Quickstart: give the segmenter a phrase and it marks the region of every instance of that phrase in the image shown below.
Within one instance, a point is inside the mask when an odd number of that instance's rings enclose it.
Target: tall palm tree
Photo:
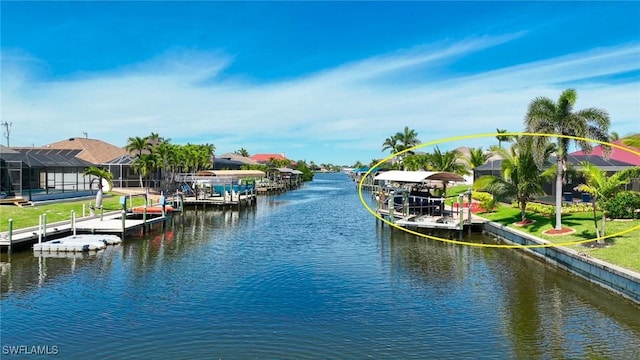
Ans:
[[[545,180],[553,176],[555,169],[550,167],[543,171],[543,167],[536,163],[534,154],[535,152],[533,140],[529,137],[521,137],[508,150],[500,148],[497,151],[502,158],[501,167],[501,177],[496,177],[492,175],[486,175],[481,177],[474,182],[474,189],[486,190],[492,193],[495,199],[502,201],[513,198],[518,202],[521,214],[521,223],[527,223],[526,206],[532,196],[545,194],[542,185]],[[553,147],[547,147],[547,152],[552,151]]]
[[[510,141],[512,138],[511,136],[507,135],[497,135],[496,137],[499,143],[498,142],[498,147],[501,148],[501,143]],[[507,130],[505,129],[496,129],[496,132],[499,134],[503,134],[507,132]]]
[[[555,134],[565,136],[572,136],[587,139],[592,139],[606,142],[609,138],[608,134],[610,123],[609,115],[606,111],[598,108],[590,108],[574,111],[573,107],[578,96],[574,89],[568,89],[562,92],[557,102],[545,97],[536,97],[530,104],[525,119],[526,132],[534,133]],[[555,189],[556,220],[555,227],[556,231],[562,229],[561,216],[563,183],[565,183],[565,172],[567,168],[567,160],[568,150],[571,139],[559,136],[556,140],[557,148],[557,165]],[[586,140],[575,140],[582,150],[587,152],[591,150],[593,146]],[[538,148],[546,148],[542,145],[548,142],[548,137],[534,137]],[[539,153],[536,157],[537,163],[541,162],[541,156]]]
[[[138,173],[141,178],[145,177],[147,180],[147,188],[150,187],[150,182],[148,178],[147,179],[148,175],[153,172],[156,167],[158,163],[158,159],[155,153],[147,153],[140,156],[136,158],[132,164],[134,171]]]
[[[382,151],[391,150],[391,153],[394,154],[398,152],[397,150],[398,144],[398,139],[395,134],[385,139],[382,145]]]
[[[126,150],[130,152],[137,152],[136,159],[140,159],[144,151],[150,151],[151,147],[147,137],[139,137],[129,137],[127,141]],[[140,172],[139,175],[140,187],[142,188],[144,187],[142,179],[142,175]]]
[[[420,140],[417,139],[418,134],[415,130],[411,129],[407,126],[405,126],[403,131],[396,133],[395,137],[399,145],[397,148],[398,151],[402,151],[411,148],[420,144]],[[413,153],[409,152],[411,154]]]
[[[176,145],[173,145],[168,142],[163,142],[154,147],[153,153],[157,156],[157,167],[162,170],[164,180],[166,185],[172,183],[175,175],[177,163],[177,156]]]
[[[90,166],[84,170],[83,176],[94,176],[95,178],[90,181],[90,187],[95,180],[98,186],[98,192],[96,193],[96,197],[95,204],[96,208],[102,208],[103,192],[103,178],[109,183],[109,186],[112,186],[113,174],[104,168],[99,168],[95,166]]]
[[[582,168],[582,172],[585,178],[585,184],[581,184],[576,187],[576,190],[590,194],[593,207],[594,224],[598,243],[603,244],[605,239],[600,238],[605,236],[605,223],[606,215],[604,209],[602,213],[601,231],[598,230],[596,211],[596,206],[609,199],[613,198],[623,189],[622,186],[629,183],[633,178],[640,177],[640,167],[633,167],[617,172],[608,178],[606,172],[589,162],[584,161],[580,164]]]

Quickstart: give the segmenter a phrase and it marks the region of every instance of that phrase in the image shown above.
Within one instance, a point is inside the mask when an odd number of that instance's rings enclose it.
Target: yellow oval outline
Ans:
[[[556,247],[574,245],[590,242],[600,239],[602,240],[622,235],[633,231],[640,230],[640,225],[609,235],[603,237],[564,243],[554,243],[530,245],[510,245],[488,244],[474,243],[441,238],[421,233],[401,227],[383,218],[367,205],[362,193],[362,188],[364,181],[374,168],[398,155],[424,147],[444,143],[468,139],[501,136],[522,136],[564,138],[573,140],[590,142],[608,146],[626,151],[636,155],[640,156],[640,153],[619,145],[597,140],[566,135],[520,132],[507,132],[505,133],[491,133],[464,135],[445,138],[421,144],[415,146],[393,154],[381,160],[372,166],[362,177],[358,185],[358,193],[361,202],[368,212],[381,221],[399,230],[418,236],[447,243],[479,247],[494,248],[533,248]],[[527,234],[543,241],[547,242],[549,241],[538,237],[532,234]]]

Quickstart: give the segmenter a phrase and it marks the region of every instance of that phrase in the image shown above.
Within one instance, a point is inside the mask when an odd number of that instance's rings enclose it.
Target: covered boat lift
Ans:
[[[381,217],[387,216],[389,221],[399,226],[411,228],[450,229],[462,230],[465,224],[470,225],[472,221],[471,209],[469,205],[466,221],[463,214],[464,204],[464,197],[468,195],[468,203],[471,203],[471,191],[457,196],[457,208],[452,204],[450,211],[445,209],[445,196],[435,197],[429,193],[411,192],[411,188],[422,186],[433,186],[440,183],[445,190],[447,182],[465,182],[464,177],[455,173],[447,172],[413,171],[399,171],[395,170],[380,173],[373,179],[377,184],[376,199],[377,207],[376,211]]]

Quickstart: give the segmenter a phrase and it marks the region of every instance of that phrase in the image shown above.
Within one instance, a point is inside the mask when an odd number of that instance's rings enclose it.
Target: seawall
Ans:
[[[552,246],[554,247],[522,248],[521,250],[533,255],[546,262],[570,272],[640,304],[640,273],[635,272],[600,260],[583,255],[576,251],[565,247]],[[507,243],[517,245],[531,245],[550,244],[548,241],[503,225],[495,222],[488,221],[484,224],[483,231]]]

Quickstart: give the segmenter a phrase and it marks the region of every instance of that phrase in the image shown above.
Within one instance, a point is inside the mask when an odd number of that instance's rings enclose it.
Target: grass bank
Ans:
[[[0,232],[8,231],[8,219],[13,219],[13,230],[27,227],[38,226],[40,215],[47,214],[47,223],[62,221],[71,219],[71,210],[75,211],[77,217],[82,216],[83,205],[85,205],[87,216],[89,213],[89,204],[95,202],[95,199],[88,200],[57,202],[34,206],[19,207],[11,205],[0,205]],[[104,212],[119,210],[122,208],[119,202],[121,194],[111,193],[103,199],[103,208]],[[144,205],[144,198],[140,197],[133,197],[133,206]],[[132,206],[127,198],[127,206]]]
[[[549,217],[527,212],[527,218],[536,222],[525,227],[519,227],[512,224],[520,220],[520,210],[506,206],[500,206],[498,210],[492,213],[483,213],[478,215],[487,219],[530,234],[557,244],[582,241],[596,238],[592,213],[576,213],[562,216],[563,227],[569,227],[577,231],[572,234],[557,236],[548,236],[541,233],[554,227],[555,221],[555,215]],[[565,246],[590,256],[640,273],[640,230],[637,229],[633,231],[605,239],[606,245],[602,247],[594,246],[595,241],[579,244]],[[606,221],[606,235],[619,233],[640,226],[640,220],[626,221],[614,221]]]

